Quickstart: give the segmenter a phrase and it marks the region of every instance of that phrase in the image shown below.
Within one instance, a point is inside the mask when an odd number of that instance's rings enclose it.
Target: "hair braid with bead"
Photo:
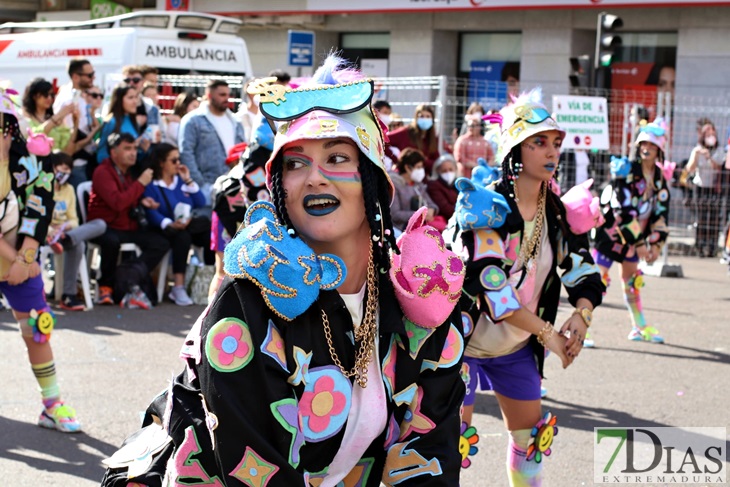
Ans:
[[[393,230],[390,209],[390,203],[389,186],[384,175],[380,174],[380,170],[375,168],[373,163],[360,152],[359,163],[359,170],[361,177],[366,216],[371,230],[374,260],[378,269],[385,271],[390,270],[390,259],[389,250],[399,253]],[[381,235],[384,230],[386,235]],[[378,220],[379,215],[382,221]],[[374,240],[377,236],[378,240]]]
[[[286,193],[283,187],[283,170],[282,157],[281,152],[272,163],[271,168],[272,186],[271,191],[272,201],[275,207],[279,221],[286,227],[288,231],[294,231],[294,227],[289,218],[286,206]]]

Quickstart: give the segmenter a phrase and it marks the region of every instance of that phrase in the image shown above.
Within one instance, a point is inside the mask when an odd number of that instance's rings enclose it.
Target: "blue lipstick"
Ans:
[[[324,216],[333,212],[338,208],[340,204],[338,199],[332,195],[328,194],[320,194],[316,195],[306,195],[303,202],[305,211],[310,215],[315,216]]]

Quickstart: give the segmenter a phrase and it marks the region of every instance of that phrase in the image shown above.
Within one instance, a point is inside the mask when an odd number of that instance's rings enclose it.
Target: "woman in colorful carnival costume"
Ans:
[[[154,401],[144,422],[147,426],[106,463],[111,467],[102,485],[160,485],[163,476],[170,485],[286,486],[387,485],[458,486],[461,457],[458,450],[460,409],[465,389],[459,375],[463,340],[457,302],[465,268],[459,258],[445,249],[439,233],[422,224],[424,213],[419,213],[398,243],[402,253],[398,254],[387,207],[394,193],[383,164],[383,134],[371,110],[372,82],[353,79],[356,72],[336,69],[342,61],[330,57],[315,75],[314,86],[285,91],[268,78],[256,81],[248,91],[261,95],[260,108],[270,121],[279,121],[273,153],[266,165],[272,202],[256,202],[247,211],[245,225],[225,249],[225,269],[229,276],[189,335],[182,353],[188,366],[166,393]],[[154,457],[135,459],[140,451],[157,452]],[[158,448],[143,439],[161,437]]]
[[[37,255],[40,241],[44,243],[53,212],[53,170],[49,160],[38,160],[35,155],[29,153],[19,127],[15,104],[10,95],[16,94],[12,90],[0,88],[0,178],[0,291],[7,299],[20,328],[21,334],[27,348],[30,364],[40,388],[44,408],[38,420],[39,426],[68,433],[80,432],[80,425],[75,416],[75,411],[62,402],[57,379],[52,349],[49,341],[56,318],[47,305]]]
[[[596,232],[594,259],[600,268],[605,284],[609,283],[608,272],[613,262],[621,263],[621,275],[625,302],[631,315],[632,327],[627,339],[634,341],[648,341],[654,343],[664,343],[663,339],[656,328],[647,324],[643,313],[640,290],[643,285],[643,278],[638,266],[640,259],[652,264],[658,257],[669,233],[668,220],[670,192],[659,163],[664,161],[665,127],[661,119],[643,126],[637,137],[638,157],[633,163],[623,159],[613,158],[611,164],[612,184],[603,190],[601,197],[605,222]]]
[[[518,98],[503,110],[501,149],[504,156],[501,179],[486,188],[482,174],[487,168],[477,168],[471,179],[459,178],[456,184],[459,191],[455,215],[461,234],[454,247],[467,261],[467,270],[461,304],[465,335],[468,341],[464,359],[464,376],[467,386],[463,421],[471,422],[477,383],[484,390],[494,390],[510,437],[507,454],[507,474],[511,486],[541,486],[543,456],[551,453],[552,436],[557,433],[556,420],[550,413],[541,413],[540,388],[545,349],[555,353],[566,368],[579,355],[595,307],[600,304],[604,290],[598,269],[591,257],[586,234],[576,235],[568,225],[564,205],[551,189],[564,133],[540,102],[540,90],[535,90]],[[558,307],[561,281],[575,310],[558,332],[553,326]],[[558,276],[558,267],[562,269],[562,277]]]

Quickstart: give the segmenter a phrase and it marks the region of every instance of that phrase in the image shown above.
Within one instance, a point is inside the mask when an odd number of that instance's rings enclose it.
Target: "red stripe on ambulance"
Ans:
[[[0,54],[11,44],[15,41],[12,40],[0,40]]]
[[[44,49],[19,51],[17,55],[18,58],[50,58],[67,57],[90,56],[102,56],[102,48],[79,48],[77,49]]]

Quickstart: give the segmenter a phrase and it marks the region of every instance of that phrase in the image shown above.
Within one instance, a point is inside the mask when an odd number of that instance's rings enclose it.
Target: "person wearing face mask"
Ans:
[[[395,147],[402,151],[407,148],[417,149],[425,155],[424,166],[426,172],[430,172],[436,159],[440,156],[439,151],[439,142],[434,125],[435,113],[433,107],[425,104],[419,104],[416,109],[414,118],[409,125],[388,133],[391,146]]]
[[[458,192],[454,185],[454,182],[457,176],[457,167],[456,160],[449,153],[440,157],[434,164],[432,174],[432,178],[427,184],[427,193],[439,208],[439,215],[435,218],[443,218],[444,221],[448,221],[453,214],[458,194]]]
[[[410,218],[419,208],[426,206],[428,210],[426,217],[426,223],[442,231],[445,227],[439,228],[439,222],[434,219],[439,212],[439,208],[428,194],[425,179],[425,155],[414,148],[407,148],[402,151],[397,166],[398,174],[390,173],[395,189],[395,194],[391,206],[391,213],[394,227],[401,231],[406,227]]]
[[[691,181],[696,187],[694,203],[696,208],[697,222],[695,247],[700,257],[715,257],[719,228],[719,192],[716,187],[719,175],[719,171],[722,167],[720,161],[725,159],[717,152],[718,146],[717,134],[714,124],[709,121],[700,128],[697,146],[692,150],[686,170],[689,175],[695,174]]]
[[[463,177],[470,178],[472,169],[477,166],[477,162],[480,157],[492,164],[494,160],[494,154],[490,144],[483,136],[481,132],[482,124],[481,116],[477,114],[470,114],[465,116],[466,124],[468,128],[468,132],[460,136],[456,141],[454,147],[454,156],[460,165],[461,171]]]
[[[77,202],[74,188],[69,182],[72,169],[72,157],[63,153],[57,153],[52,155],[52,161],[54,172],[54,206],[52,219],[47,235],[46,241],[55,253],[64,253],[64,261],[63,292],[60,307],[67,310],[82,311],[86,308],[84,302],[78,298],[76,279],[81,259],[85,251],[85,241],[101,236],[106,230],[106,223],[100,219],[94,219],[80,225],[76,210]]]
[[[392,109],[390,103],[386,100],[380,99],[374,101],[372,104],[372,108],[374,113],[383,125],[384,134],[388,135],[388,128],[392,122]],[[399,149],[391,145],[386,139],[384,150],[384,163],[387,171],[390,172],[397,161],[400,153]]]

